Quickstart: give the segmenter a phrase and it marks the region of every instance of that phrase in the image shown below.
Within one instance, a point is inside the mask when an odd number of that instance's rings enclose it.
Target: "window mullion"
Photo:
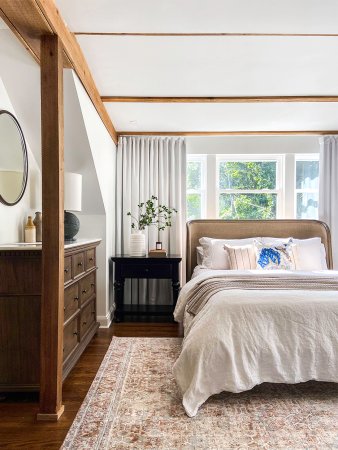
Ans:
[[[218,187],[217,178],[217,168],[216,155],[212,154],[208,155],[207,154],[206,187],[206,218],[216,218],[218,210],[217,206],[218,202],[218,198],[217,185]]]
[[[296,214],[295,207],[295,156],[294,154],[285,154],[285,171],[284,192],[285,204],[284,217],[287,219],[294,219]]]

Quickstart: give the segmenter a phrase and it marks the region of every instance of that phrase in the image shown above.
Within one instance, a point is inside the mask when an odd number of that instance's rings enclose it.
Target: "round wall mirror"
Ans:
[[[23,196],[26,188],[28,172],[28,161],[26,144],[22,130],[16,118],[9,112],[5,110],[0,110],[0,202],[6,205],[11,206],[17,204]]]

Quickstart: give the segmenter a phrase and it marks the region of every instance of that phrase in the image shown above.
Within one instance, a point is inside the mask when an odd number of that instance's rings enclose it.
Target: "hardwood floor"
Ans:
[[[173,337],[182,336],[182,331],[179,325],[174,323],[124,323],[115,325],[108,329],[101,329],[91,342],[66,380],[63,387],[63,402],[66,410],[58,422],[36,422],[36,415],[38,408],[38,395],[33,393],[19,394],[0,394],[0,448],[16,448],[37,450],[42,449],[59,449],[92,382],[110,343],[112,336],[131,337],[143,336],[152,337]]]

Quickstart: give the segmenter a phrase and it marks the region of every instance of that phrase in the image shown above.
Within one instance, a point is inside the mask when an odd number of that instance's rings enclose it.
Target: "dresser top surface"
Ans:
[[[0,244],[0,251],[7,250],[17,250],[21,251],[42,250],[42,243],[9,243],[7,244]],[[98,238],[92,239],[78,239],[75,241],[69,242],[71,241],[65,241],[65,249],[70,249],[89,244],[100,243],[102,239]]]

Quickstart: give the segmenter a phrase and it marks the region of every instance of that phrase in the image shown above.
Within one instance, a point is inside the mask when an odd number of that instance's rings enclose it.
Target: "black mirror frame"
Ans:
[[[9,202],[4,199],[0,192],[0,202],[7,206],[13,206],[17,204],[22,198],[25,192],[27,184],[28,174],[28,157],[26,143],[21,127],[18,121],[14,115],[10,112],[6,110],[0,110],[0,114],[8,114],[13,120],[17,128],[20,135],[21,145],[23,156],[23,161],[24,165],[23,172],[23,180],[20,194],[19,195],[15,202]]]

